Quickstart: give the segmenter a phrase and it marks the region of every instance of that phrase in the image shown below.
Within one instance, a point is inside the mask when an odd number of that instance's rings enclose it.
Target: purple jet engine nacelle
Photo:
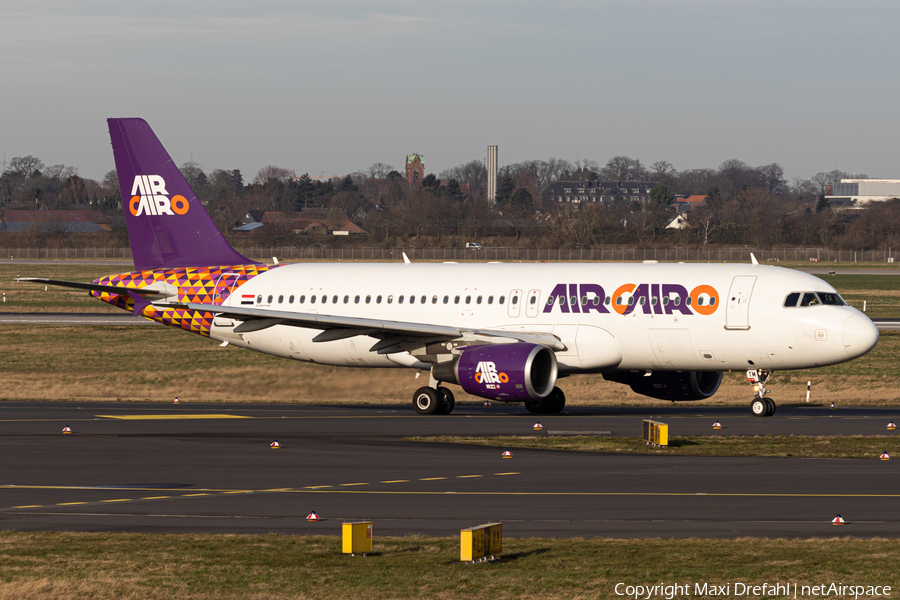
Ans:
[[[558,364],[554,352],[546,346],[526,343],[509,343],[505,344],[471,346],[460,348],[461,354],[452,362],[439,363],[431,369],[435,380],[459,384],[468,393],[476,396],[504,401],[519,401],[536,400],[548,396],[554,388],[558,375]]]

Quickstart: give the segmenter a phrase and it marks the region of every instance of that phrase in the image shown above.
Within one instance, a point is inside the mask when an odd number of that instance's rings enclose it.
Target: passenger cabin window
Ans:
[[[479,304],[479,306],[482,302],[482,296],[478,296],[476,300],[476,304]]]
[[[289,298],[288,302],[293,305],[294,299],[295,298],[292,294]]]
[[[443,303],[446,304],[448,304],[449,300],[449,296],[445,295],[443,299]]]
[[[365,301],[366,304],[369,304],[371,301],[371,296],[369,295],[367,295]]]
[[[305,295],[301,295],[299,299],[299,303],[301,304],[305,303],[305,299],[306,299]]]
[[[427,298],[425,295],[422,295],[420,299],[420,303],[425,305]]]
[[[326,304],[328,300],[328,296],[323,294],[321,298],[321,303]]]
[[[267,299],[267,303],[271,304],[273,300],[273,296],[271,295],[269,295]]]
[[[530,304],[533,305],[535,305],[537,300],[537,297],[535,296],[531,296],[530,300]]]
[[[334,295],[332,299],[332,303],[338,303],[338,296],[336,295]]]
[[[400,295],[398,298],[398,303],[401,304],[404,302],[404,295]]]
[[[354,303],[357,304],[360,302],[360,296],[358,295],[356,295],[354,299]]]
[[[517,305],[519,297],[517,296],[513,296],[511,300],[511,301],[513,305]]]
[[[376,304],[380,304],[382,300],[382,296],[380,295],[379,294],[376,298]]]
[[[349,303],[349,295],[345,295],[343,299],[343,303],[345,304]]]
[[[436,304],[438,301],[438,296],[434,295],[432,299],[432,304]]]
[[[498,300],[498,302],[501,306],[502,305],[505,303],[505,296],[500,296]]]
[[[413,295],[411,295],[409,300],[410,304],[414,304],[416,300],[416,297]]]
[[[465,302],[467,305],[471,303],[471,296],[466,296]]]
[[[389,295],[387,298],[387,303],[390,304],[393,302],[393,295]]]
[[[278,303],[280,304],[283,303],[284,296],[283,295],[279,295],[278,299]]]
[[[262,295],[258,295],[256,300],[258,304],[261,304],[263,300],[263,299]]]
[[[315,304],[316,302],[316,297],[315,295],[311,295],[310,300],[311,304]]]
[[[456,295],[454,299],[454,304],[459,304],[460,300],[460,296]]]
[[[494,297],[493,296],[489,296],[487,302],[489,305],[492,304],[493,304]]]

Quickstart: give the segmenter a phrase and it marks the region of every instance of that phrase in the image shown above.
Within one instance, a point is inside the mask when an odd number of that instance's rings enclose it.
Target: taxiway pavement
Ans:
[[[410,442],[401,438],[422,435],[543,435],[532,430],[535,419],[547,430],[607,432],[617,436],[639,436],[641,420],[652,417],[669,423],[671,435],[708,434],[895,435],[886,429],[887,422],[900,420],[900,408],[839,408],[782,406],[773,418],[754,418],[747,408],[689,408],[572,407],[562,415],[534,417],[519,406],[458,406],[451,416],[417,417],[409,406],[340,406],[235,404],[37,403],[0,403],[0,529],[103,531],[339,534],[342,520],[373,519],[376,535],[456,535],[460,528],[500,520],[507,536],[815,537],[836,535],[895,536],[900,532],[900,460],[854,459],[718,458],[604,454],[514,449],[512,459],[501,459],[502,447]],[[829,523],[839,512],[850,524],[837,529]],[[313,509],[324,519],[318,523],[304,520]],[[283,446],[275,451],[269,447],[276,438]],[[710,429],[717,419],[725,429]]]

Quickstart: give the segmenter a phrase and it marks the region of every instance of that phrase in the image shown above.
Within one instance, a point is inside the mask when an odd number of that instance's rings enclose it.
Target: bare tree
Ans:
[[[604,179],[615,181],[637,181],[646,179],[647,173],[639,159],[633,159],[629,157],[620,155],[609,159],[599,175]]]
[[[379,162],[375,162],[364,173],[371,179],[384,179],[391,171],[396,170],[392,166]]]

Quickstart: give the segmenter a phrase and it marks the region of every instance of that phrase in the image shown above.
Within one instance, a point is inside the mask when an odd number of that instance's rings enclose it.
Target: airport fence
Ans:
[[[274,256],[280,261],[306,260],[357,261],[380,261],[401,260],[404,252],[410,260],[439,261],[498,261],[523,262],[619,261],[623,262],[653,260],[668,262],[687,261],[716,262],[748,262],[752,251],[759,262],[820,262],[825,263],[894,262],[893,249],[871,250],[858,250],[815,248],[778,248],[764,249],[744,247],[655,247],[611,246],[591,248],[553,248],[485,247],[481,249],[451,248],[412,248],[330,247],[319,246],[315,247],[244,247],[237,250],[252,260],[271,261]],[[10,248],[0,249],[2,259],[101,260],[132,260],[131,248],[126,247],[44,248]]]

